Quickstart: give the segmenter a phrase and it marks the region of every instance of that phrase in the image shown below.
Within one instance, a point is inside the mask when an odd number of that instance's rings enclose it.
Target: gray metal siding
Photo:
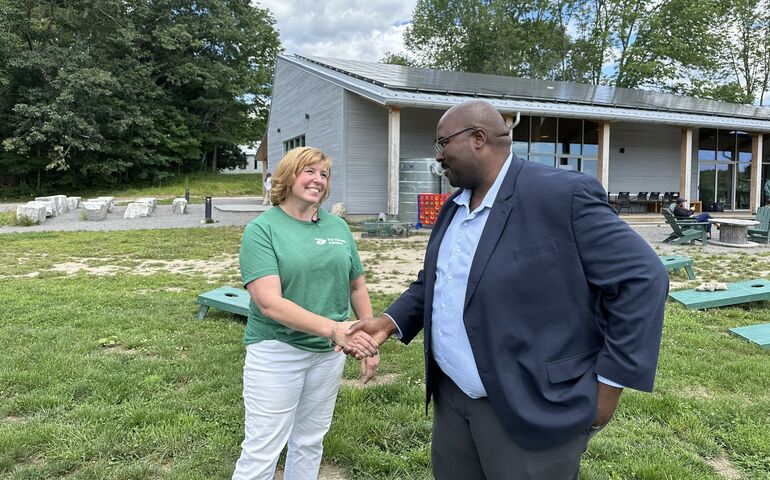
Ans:
[[[445,110],[432,110],[426,109],[404,108],[401,112],[401,131],[400,154],[400,158],[435,158],[435,152],[434,142],[436,127]]]
[[[345,113],[347,164],[347,193],[346,206],[349,214],[374,214],[387,211],[388,145],[388,110],[349,92],[345,92]]]
[[[681,131],[679,127],[622,123],[612,123],[610,133],[609,174],[609,192],[629,191],[634,194],[640,191],[679,191],[680,145]],[[624,148],[624,153],[620,153],[620,148]]]
[[[307,146],[317,147],[332,157],[333,164],[330,196],[323,206],[328,209],[332,204],[343,201],[345,194],[346,164],[344,154],[343,89],[308,73],[286,62],[279,59],[276,70],[268,128],[269,134],[268,163],[272,172],[284,154],[283,142],[304,134]],[[310,118],[305,118],[306,113]]]

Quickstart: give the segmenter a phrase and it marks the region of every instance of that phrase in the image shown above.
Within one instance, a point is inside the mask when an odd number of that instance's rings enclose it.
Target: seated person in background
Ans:
[[[690,209],[687,200],[680,196],[676,201],[676,206],[673,211],[674,216],[677,218],[695,218],[697,222],[707,222],[711,217],[709,213],[701,213],[694,217],[694,210]],[[712,237],[711,236],[711,223],[707,227],[708,238]]]

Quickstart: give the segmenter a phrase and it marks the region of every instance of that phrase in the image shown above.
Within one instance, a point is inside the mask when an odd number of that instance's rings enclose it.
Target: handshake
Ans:
[[[363,383],[367,382],[375,375],[379,361],[379,348],[391,334],[398,330],[389,316],[383,315],[379,317],[362,319],[358,321],[342,322],[334,326],[328,338],[335,344],[335,351],[341,351],[361,361],[361,372]]]
[[[377,356],[379,348],[391,334],[396,332],[395,324],[387,315],[373,318],[368,318],[350,322],[341,322],[333,327],[332,331],[328,338],[335,344],[335,351],[341,351],[360,360],[364,358]]]

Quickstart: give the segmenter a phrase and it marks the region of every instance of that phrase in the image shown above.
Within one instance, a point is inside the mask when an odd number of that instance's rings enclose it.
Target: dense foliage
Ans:
[[[406,53],[388,52],[383,62],[530,78],[561,80],[633,88],[647,88],[739,103],[766,102],[770,70],[770,0],[418,0],[412,23],[405,32]]]
[[[280,45],[270,12],[253,6],[249,0],[0,0],[0,185],[42,192],[57,187],[121,184],[138,180],[157,181],[172,173],[213,169],[244,163],[237,145],[260,139],[265,127],[272,70]]]

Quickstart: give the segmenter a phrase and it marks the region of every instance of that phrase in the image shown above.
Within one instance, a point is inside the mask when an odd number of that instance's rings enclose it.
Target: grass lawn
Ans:
[[[262,174],[226,174],[205,172],[207,173],[195,173],[169,177],[159,183],[107,189],[96,189],[80,191],[48,192],[37,196],[61,194],[91,198],[98,196],[111,196],[119,198],[129,198],[154,197],[165,200],[169,205],[173,198],[183,197],[186,185],[190,190],[190,203],[203,203],[205,196],[223,197],[234,196],[262,196]],[[0,200],[7,202],[25,202],[34,198],[5,198],[0,191]]]
[[[197,294],[224,284],[238,285],[237,254],[242,228],[144,231],[2,234],[3,253],[0,263],[0,477],[12,479],[224,479],[230,477],[243,435],[241,388],[243,319],[212,310],[203,322],[195,320]],[[655,394],[626,391],[613,423],[593,440],[583,462],[581,479],[770,479],[770,353],[726,333],[729,327],[770,322],[770,302],[695,312],[669,302]],[[380,376],[390,380],[365,389],[354,385],[359,366],[349,360],[331,431],[326,439],[324,461],[339,466],[349,478],[394,479],[430,479],[430,417],[425,415],[422,352],[419,340],[409,347],[390,340],[384,347]],[[694,258],[699,280],[689,282],[683,271],[671,279],[690,287],[701,281],[747,279],[770,274],[770,254],[708,256],[683,246]],[[360,246],[372,259],[364,266],[374,271],[386,264],[387,252],[378,241],[368,240]],[[372,293],[376,311],[382,311],[396,294]],[[374,275],[370,282],[374,291],[389,281],[387,275]]]

